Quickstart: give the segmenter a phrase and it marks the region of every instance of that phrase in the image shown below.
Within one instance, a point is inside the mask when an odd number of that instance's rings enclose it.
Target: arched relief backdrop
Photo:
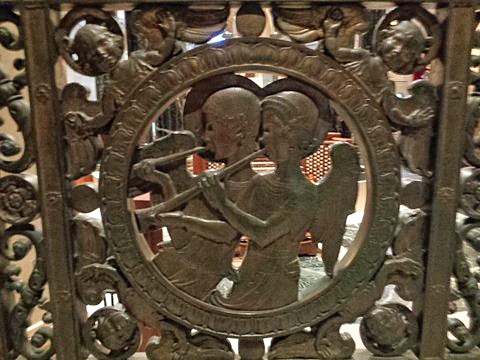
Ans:
[[[0,36],[4,51],[25,49],[25,59],[14,60],[19,74],[1,73],[0,100],[21,136],[1,135],[1,169],[7,172],[0,180],[1,253],[0,358],[56,359],[124,359],[137,356],[152,359],[349,359],[356,356],[416,356],[422,360],[475,355],[480,345],[477,273],[477,100],[468,87],[478,79],[471,66],[471,48],[476,46],[474,2],[397,3],[378,16],[381,5],[375,2],[205,2],[66,2],[31,1],[0,6]],[[32,250],[37,260],[27,283],[20,282],[18,262]],[[350,334],[339,331],[342,325],[356,322],[365,349],[361,354]],[[96,80],[96,89],[67,80],[70,71]],[[411,78],[408,93],[399,94],[392,79]],[[44,311],[43,323],[29,328],[32,311]],[[98,306],[110,292],[118,295],[117,305]],[[331,169],[321,177],[315,167],[321,158]],[[36,162],[39,180],[21,173]],[[28,85],[30,105],[19,94]],[[30,224],[41,213],[42,230]],[[238,338],[237,354],[228,338]],[[66,84],[60,80],[68,67]]]

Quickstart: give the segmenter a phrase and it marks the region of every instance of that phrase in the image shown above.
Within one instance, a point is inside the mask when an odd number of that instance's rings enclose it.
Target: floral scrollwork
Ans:
[[[479,143],[480,139],[478,135],[478,125],[480,118],[480,97],[478,93],[473,96],[469,96],[467,100],[467,119],[465,143],[465,148],[464,157],[467,162],[472,165],[478,167],[480,166],[480,162]]]
[[[117,293],[121,304],[123,304],[129,313],[139,321],[152,328],[159,328],[164,318],[160,313],[156,311],[141,298],[128,284],[117,270],[114,263],[104,263],[106,264],[95,263],[91,263],[82,267],[75,275],[77,292],[79,297],[83,303],[91,305],[98,305],[103,299],[105,293],[112,292]],[[79,264],[83,263],[80,260]]]
[[[23,150],[16,138],[4,133],[0,133],[0,153],[3,157],[0,161],[0,169],[12,173],[19,173],[25,170],[32,164],[35,159],[34,152],[34,144],[32,138],[32,131],[30,121],[30,108],[21,95],[21,91],[27,84],[26,74],[24,70],[25,66],[25,60],[18,58],[14,60],[14,67],[21,72],[12,78],[8,77],[4,69],[0,66],[0,109],[6,108],[11,118],[16,123],[18,130],[22,135],[24,140],[23,152],[19,157],[18,154]],[[0,24],[9,23],[19,31],[16,34],[11,31],[11,27],[0,26],[0,45],[7,49],[13,51],[20,50],[24,47],[22,29],[20,25],[20,18],[14,11],[11,5],[0,5]],[[3,119],[0,119],[0,125],[4,124]]]
[[[2,221],[16,225],[28,223],[34,219],[39,214],[39,203],[37,198],[36,181],[36,177],[28,175],[17,176],[16,174],[3,177],[0,181],[0,218]]]
[[[86,304],[93,305],[99,304],[103,299],[104,293],[110,291],[117,291],[126,287],[124,281],[120,276],[114,267],[102,264],[90,264],[92,265],[84,266],[76,275],[77,290],[81,300]]]
[[[226,339],[200,333],[200,334],[193,335],[185,328],[179,325],[169,321],[163,321],[161,327],[163,336],[151,338],[147,346],[146,353],[149,360],[187,360],[192,359],[207,360],[211,359],[220,360],[234,360],[234,353],[230,345]]]
[[[127,359],[136,351],[140,343],[141,338],[140,331],[135,320],[120,307],[104,307],[90,316],[83,328],[83,337],[86,348],[97,358],[109,360],[116,359]]]
[[[6,27],[0,27],[0,44],[9,50],[19,50],[23,48],[23,39],[20,32],[17,36]],[[14,25],[21,32],[20,22],[20,18],[13,10],[12,5],[0,5],[0,23],[10,23]]]
[[[470,167],[461,169],[461,183],[460,206],[465,214],[474,219],[480,219],[480,213],[478,210],[478,206],[480,203],[480,170]]]
[[[449,318],[448,323],[448,329],[450,336],[447,345],[449,350],[454,353],[466,353],[480,344],[480,293],[478,285],[479,272],[472,272],[466,257],[463,245],[464,241],[470,245],[476,251],[480,250],[480,244],[478,240],[478,232],[480,228],[480,224],[474,222],[462,226],[458,232],[455,255],[453,274],[457,281],[457,289],[452,290],[452,299],[457,299],[462,298],[467,306],[470,319],[470,324],[468,327],[460,320],[456,318]]]
[[[284,337],[274,338],[269,351],[268,359],[275,360],[291,359],[297,357],[301,354],[302,357],[312,359],[351,359],[355,349],[355,343],[351,336],[347,333],[339,333],[340,326],[343,321],[339,317],[334,317],[321,325],[313,328],[311,332],[305,331]]]
[[[23,74],[17,76],[12,80],[8,78],[4,71],[0,67],[0,108],[7,108],[10,115],[17,125],[18,131],[22,133],[24,141],[24,147],[22,155],[16,160],[10,160],[11,157],[20,153],[21,147],[13,137],[7,134],[0,134],[0,152],[4,159],[0,160],[0,169],[12,173],[19,173],[25,170],[32,164],[35,159],[34,152],[34,144],[32,140],[32,132],[30,118],[30,107],[21,96],[20,91],[26,84]]]
[[[36,231],[32,225],[15,225],[4,231],[0,239],[1,255],[8,260],[15,261],[22,260],[33,246],[36,252],[36,259],[35,266],[26,284],[22,283],[17,277],[20,271],[11,268],[7,275],[9,278],[7,282],[9,290],[16,290],[20,295],[20,299],[10,312],[9,319],[10,331],[8,335],[13,348],[9,355],[9,359],[14,359],[20,354],[28,359],[41,360],[50,359],[55,352],[53,341],[53,329],[49,326],[40,328],[30,339],[27,335],[27,329],[30,325],[29,318],[32,311],[37,305],[47,310],[48,306],[42,298],[43,291],[47,281],[44,243],[40,232]],[[52,320],[47,312],[44,316],[44,321],[49,324]],[[15,239],[13,243],[9,247],[10,239]]]

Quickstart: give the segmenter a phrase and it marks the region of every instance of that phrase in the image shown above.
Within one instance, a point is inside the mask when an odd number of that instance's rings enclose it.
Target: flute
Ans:
[[[152,163],[155,167],[158,166],[169,163],[174,161],[181,160],[189,156],[197,153],[201,151],[206,150],[206,147],[199,146],[184,151],[164,156],[156,159],[152,159]],[[141,166],[141,162],[134,164],[132,171],[134,172]]]
[[[197,177],[197,184],[191,188],[182,192],[167,200],[159,204],[153,206],[149,208],[137,210],[136,215],[143,216],[153,215],[157,213],[163,213],[173,211],[202,192],[199,182],[200,177]],[[264,154],[264,150],[261,149],[230,165],[218,171],[217,174],[221,179],[233,174],[243,168],[253,160],[258,157]]]

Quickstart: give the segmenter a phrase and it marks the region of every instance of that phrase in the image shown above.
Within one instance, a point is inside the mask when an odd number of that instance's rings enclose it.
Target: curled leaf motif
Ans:
[[[28,359],[41,360],[45,360],[50,359],[55,352],[53,341],[53,331],[51,327],[43,327],[36,331],[30,339],[27,333],[27,329],[30,325],[29,318],[32,311],[35,307],[42,304],[42,297],[44,288],[47,281],[44,243],[40,232],[36,231],[32,225],[15,225],[6,230],[0,238],[0,247],[2,256],[12,261],[22,260],[33,246],[36,252],[36,259],[35,266],[26,285],[15,280],[20,270],[10,272],[11,282],[17,284],[13,287],[20,295],[20,299],[10,312],[9,317],[9,321],[10,331],[8,335],[12,345],[13,349],[9,356],[13,359],[20,355]],[[10,238],[15,238],[14,245],[8,246]]]
[[[24,141],[23,152],[19,159],[14,160],[9,158],[18,154],[21,150],[19,144],[13,139],[11,135],[5,134],[0,134],[0,151],[4,158],[0,160],[0,169],[12,173],[19,173],[27,169],[34,162],[34,146],[32,136],[32,131],[30,121],[30,107],[23,99],[20,93],[21,88],[26,85],[21,81],[21,77],[16,77],[12,82],[0,67],[0,109],[5,108],[8,110],[10,117],[17,123],[18,131],[22,133]]]
[[[480,212],[478,211],[480,203],[480,170],[470,167],[468,168],[462,168],[460,176],[461,180],[460,208],[461,207],[465,214],[474,219],[480,219]]]
[[[472,222],[461,226],[458,230],[459,236],[457,237],[455,255],[453,274],[456,279],[457,288],[452,290],[453,299],[457,299],[462,298],[468,309],[469,321],[468,327],[462,320],[453,317],[448,319],[448,327],[449,335],[447,345],[448,349],[454,353],[467,353],[480,344],[480,293],[478,283],[479,273],[471,271],[464,249],[464,240],[476,251],[480,249],[479,245],[478,234],[479,226],[478,222]]]

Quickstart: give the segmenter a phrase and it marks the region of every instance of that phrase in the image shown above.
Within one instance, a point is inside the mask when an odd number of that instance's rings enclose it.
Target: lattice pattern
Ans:
[[[301,162],[302,171],[309,180],[313,182],[317,182],[328,173],[332,164],[329,153],[330,146],[335,143],[340,142],[350,142],[353,140],[349,138],[341,138],[341,133],[330,132],[324,142],[316,152]],[[211,170],[221,169],[225,166],[223,163],[213,162],[207,162],[196,155],[193,160],[194,163],[189,166],[193,167],[195,174],[199,174],[206,169]],[[271,172],[275,170],[275,164],[267,158],[263,157],[252,162],[252,168],[259,174]]]
[[[314,182],[318,182],[329,170],[331,166],[331,160],[329,156],[329,145],[325,144],[320,146],[319,150],[307,158],[302,162],[302,170],[305,175],[310,181]]]
[[[225,165],[224,163],[216,162],[208,162],[208,167],[207,165],[208,170],[216,170],[221,169],[225,167]]]

